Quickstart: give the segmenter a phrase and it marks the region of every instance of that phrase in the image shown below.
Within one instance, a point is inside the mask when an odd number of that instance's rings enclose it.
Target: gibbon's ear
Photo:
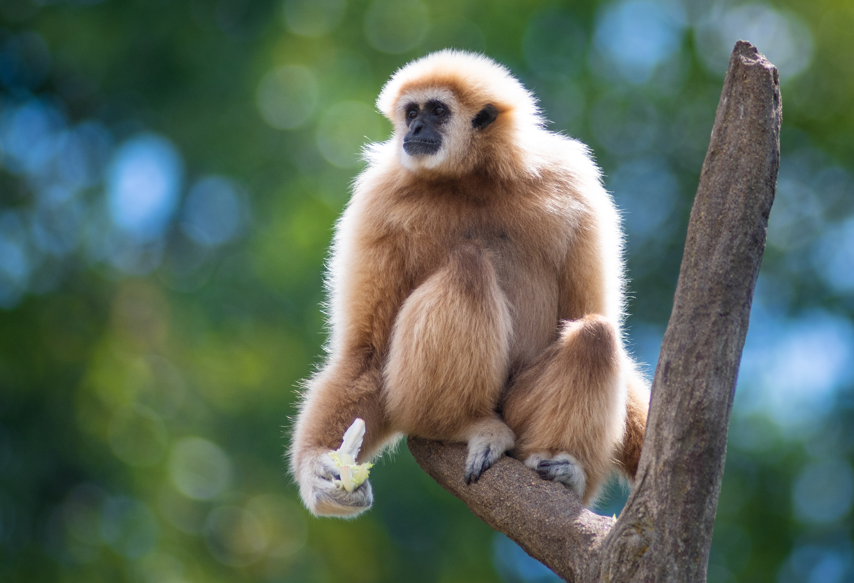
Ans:
[[[498,115],[498,111],[492,104],[488,104],[472,119],[472,126],[477,129],[483,129],[485,128],[495,121]]]

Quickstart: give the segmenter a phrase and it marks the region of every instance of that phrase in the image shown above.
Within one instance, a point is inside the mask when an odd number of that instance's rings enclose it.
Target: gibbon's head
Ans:
[[[442,176],[459,176],[474,172],[512,173],[523,165],[520,157],[527,135],[542,129],[543,122],[536,105],[536,100],[508,70],[485,56],[454,50],[443,50],[413,61],[397,71],[385,85],[377,100],[377,107],[394,125],[393,141],[401,165],[415,173]]]

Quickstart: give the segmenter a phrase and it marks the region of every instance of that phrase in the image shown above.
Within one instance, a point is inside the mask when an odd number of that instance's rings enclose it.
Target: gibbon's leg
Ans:
[[[339,469],[329,454],[341,445],[344,433],[356,418],[363,418],[367,428],[358,461],[367,461],[395,435],[389,430],[380,399],[380,374],[376,367],[358,373],[357,363],[333,364],[309,381],[296,423],[290,453],[292,473],[296,477],[303,502],[314,515],[352,518],[371,507],[373,500],[371,484],[367,479],[351,493],[337,486],[333,481],[340,479]]]
[[[514,379],[504,400],[503,417],[518,437],[514,454],[545,478],[563,482],[577,492],[586,506],[590,504],[610,471],[614,453],[623,439],[626,415],[626,392],[621,373],[619,344],[615,328],[605,317],[589,315],[580,320],[565,322],[558,338],[537,360]]]
[[[628,374],[627,386],[628,390],[626,428],[624,439],[622,445],[617,452],[617,458],[620,470],[629,481],[633,481],[637,471],[644,437],[650,398],[648,385],[640,373],[633,370]]]
[[[486,251],[471,242],[452,249],[445,263],[410,295],[404,303],[394,324],[384,376],[385,402],[394,430],[426,438],[466,442],[469,450],[466,468],[466,481],[475,480],[505,452],[513,446],[514,435],[495,411],[508,375],[511,320],[507,299],[498,284],[495,271]]]

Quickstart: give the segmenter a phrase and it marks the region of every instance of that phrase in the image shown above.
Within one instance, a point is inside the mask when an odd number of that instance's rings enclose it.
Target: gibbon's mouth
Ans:
[[[441,143],[437,140],[428,140],[413,138],[415,139],[404,139],[403,149],[409,156],[426,155],[431,155],[436,153],[440,148]]]

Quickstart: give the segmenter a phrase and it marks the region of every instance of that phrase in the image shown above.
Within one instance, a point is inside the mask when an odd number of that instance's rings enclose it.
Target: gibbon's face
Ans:
[[[480,132],[496,119],[498,112],[495,107],[488,105],[478,111],[468,109],[461,104],[450,89],[433,87],[429,89],[415,90],[402,95],[398,102],[395,121],[403,165],[413,171],[432,171],[451,175],[465,172],[467,161],[470,157],[474,134]]]
[[[405,122],[408,130],[403,139],[403,149],[409,156],[427,156],[436,154],[441,148],[443,139],[443,128],[451,119],[453,114],[444,102],[437,100],[433,100],[423,104],[412,102],[405,106]]]

